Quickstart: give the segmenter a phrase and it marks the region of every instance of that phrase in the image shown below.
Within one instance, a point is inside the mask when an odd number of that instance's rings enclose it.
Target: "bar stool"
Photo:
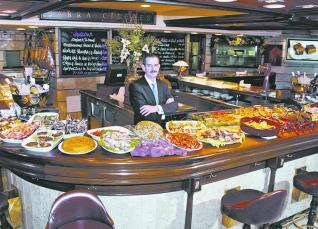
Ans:
[[[308,220],[307,225],[312,226],[314,225],[316,217],[316,215],[315,211],[318,207],[318,172],[305,172],[294,176],[293,182],[295,187],[301,191],[308,194],[312,196],[312,200],[310,205],[310,209],[308,215]]]
[[[63,194],[58,197],[53,204],[50,212],[48,222],[45,229],[79,229],[77,228],[86,229],[114,229],[114,222],[108,214],[104,206],[98,197],[94,193],[84,190],[73,190],[75,191],[70,191]]]
[[[0,192],[0,217],[1,225],[1,229],[12,229],[12,227],[8,222],[6,216],[6,212],[7,212],[9,207],[8,198],[6,195]]]
[[[225,214],[234,219],[244,224],[242,229],[251,229],[250,225],[259,225],[266,224],[264,228],[269,228],[268,224],[274,222],[280,215],[282,211],[287,194],[287,190],[279,190],[267,193],[264,193],[260,191],[251,189],[245,189],[237,191],[235,190],[229,192],[222,197],[221,204],[221,211]]]

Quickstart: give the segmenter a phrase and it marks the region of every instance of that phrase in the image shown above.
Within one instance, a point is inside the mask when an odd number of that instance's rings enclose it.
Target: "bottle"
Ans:
[[[291,84],[292,86],[298,83],[298,79],[294,72],[290,73],[292,74],[291,79]]]

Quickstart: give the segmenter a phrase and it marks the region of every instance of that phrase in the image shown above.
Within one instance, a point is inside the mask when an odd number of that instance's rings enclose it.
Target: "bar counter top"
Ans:
[[[318,143],[318,133],[314,133],[305,135],[283,139],[279,138],[272,140],[267,140],[249,137],[248,136],[242,144],[235,144],[224,147],[217,148],[209,146],[205,144],[202,150],[190,152],[185,157],[177,156],[169,156],[157,158],[145,157],[131,157],[129,153],[120,155],[110,153],[98,146],[95,151],[85,155],[73,156],[63,154],[57,149],[47,153],[33,152],[24,150],[21,146],[0,142],[0,164],[24,179],[42,186],[64,191],[79,188],[92,188],[98,192],[107,193],[114,195],[158,193],[185,189],[185,184],[192,179],[196,178],[200,179],[202,184],[213,182],[214,174],[246,166],[255,167],[263,162],[263,169],[269,160],[275,160],[275,158],[283,157],[294,154],[293,157],[302,152],[317,153]]]

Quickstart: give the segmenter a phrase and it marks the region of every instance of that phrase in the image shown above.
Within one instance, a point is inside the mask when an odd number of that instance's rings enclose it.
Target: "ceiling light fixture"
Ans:
[[[216,36],[220,36],[224,34],[221,33],[215,33]]]
[[[215,0],[213,1],[220,2],[236,2],[238,0]]]
[[[140,6],[143,8],[148,8],[152,6],[148,4],[147,4],[141,4]]]
[[[24,28],[18,28],[15,30],[22,31],[27,30]]]
[[[166,33],[173,33],[171,31],[165,30],[165,31],[162,32]]]
[[[265,0],[266,3],[271,3],[284,2],[284,0]]]
[[[0,16],[9,16],[9,14],[1,13],[0,12]]]
[[[30,25],[31,26],[27,26],[32,29],[36,29],[40,27],[36,26]]]
[[[306,4],[308,5],[299,5],[295,7],[304,8],[305,9],[318,7],[318,5],[310,4]]]
[[[15,13],[17,11],[15,10],[5,10],[1,12],[3,13],[7,13],[8,14]]]
[[[262,7],[273,9],[283,8],[286,6],[282,4],[267,4],[269,5],[265,5]]]
[[[197,32],[191,32],[191,34],[195,34],[194,35],[199,33]]]
[[[213,1],[220,2],[234,2],[238,0],[215,0]]]

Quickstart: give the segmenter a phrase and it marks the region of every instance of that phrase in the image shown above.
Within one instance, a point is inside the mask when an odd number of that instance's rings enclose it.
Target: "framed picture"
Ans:
[[[272,66],[280,66],[282,65],[282,61],[283,45],[266,45],[264,49],[264,63],[271,63]]]
[[[318,61],[318,40],[296,39],[288,39],[287,42],[287,49],[286,60],[307,61]]]

